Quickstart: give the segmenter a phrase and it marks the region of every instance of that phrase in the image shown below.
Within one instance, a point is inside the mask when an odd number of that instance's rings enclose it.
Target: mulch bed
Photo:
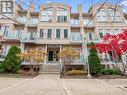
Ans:
[[[38,74],[38,73],[33,75],[23,74],[16,74],[6,73],[2,73],[1,75],[0,73],[0,77],[15,78],[33,78],[37,76]]]
[[[127,79],[127,76],[115,75],[102,75],[98,77],[92,76],[92,79]],[[60,78],[63,79],[87,79],[87,75],[61,75]]]
[[[85,75],[61,75],[60,78],[63,79],[87,79],[87,76]]]

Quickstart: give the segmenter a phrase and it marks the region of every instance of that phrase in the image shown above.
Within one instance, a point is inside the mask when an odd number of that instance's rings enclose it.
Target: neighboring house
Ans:
[[[83,55],[83,41],[84,43],[82,36],[86,35],[88,42],[92,42],[92,41],[96,42],[100,41],[102,37],[106,34],[117,34],[121,32],[123,30],[127,28],[127,14],[122,13],[122,10],[120,6],[117,6],[117,8],[115,12],[116,5],[106,4],[103,7],[95,17],[94,17],[92,21],[91,19],[98,10],[101,5],[102,4],[97,4],[92,6],[89,11],[88,13],[83,13],[82,6],[80,5],[77,6],[77,13],[73,13],[71,12],[71,8],[70,6],[59,3],[51,3],[41,4],[40,3],[38,12],[34,12],[34,4],[30,3],[28,10],[25,10],[18,4],[13,0],[1,0],[0,3],[1,6],[0,11],[2,15],[0,15],[1,34],[3,35],[4,39],[2,42],[2,51],[3,49],[2,55],[7,55],[8,51],[12,45],[16,45],[21,48],[22,52],[23,51],[30,49],[44,49],[47,54],[45,57],[45,64],[50,63],[60,63],[61,61],[56,55],[65,47],[70,46],[74,48],[75,50],[79,51],[81,55],[79,59],[75,60],[75,64],[84,64]],[[103,62],[107,61],[111,61],[112,58],[111,58],[110,54],[104,54],[99,56]],[[11,20],[7,18],[7,16],[10,18],[17,20],[15,21]]]

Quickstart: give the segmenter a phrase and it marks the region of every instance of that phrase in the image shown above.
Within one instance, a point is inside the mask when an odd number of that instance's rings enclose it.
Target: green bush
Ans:
[[[120,73],[120,71],[116,69],[102,69],[101,72],[101,74],[106,75],[119,75]]]
[[[5,71],[5,69],[2,63],[0,63],[0,73],[4,73]]]
[[[2,63],[3,66],[1,67],[3,67],[5,71],[3,72],[15,73],[19,70],[21,65],[21,61],[19,56],[16,55],[20,53],[21,53],[20,47],[19,49],[17,46],[12,46],[7,55],[5,59]]]
[[[70,70],[65,73],[68,75],[81,75],[86,73],[88,73],[82,70]]]
[[[90,49],[90,55],[88,56],[88,60],[90,69],[90,73],[93,75],[99,75],[101,71],[102,67],[100,63],[100,62],[99,58],[95,49],[91,48]],[[95,43],[91,43],[91,46],[95,45],[93,44]]]

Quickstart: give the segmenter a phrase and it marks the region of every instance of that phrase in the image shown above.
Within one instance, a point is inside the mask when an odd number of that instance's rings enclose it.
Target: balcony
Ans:
[[[61,34],[60,38],[57,38],[56,35],[51,35],[51,37],[48,37],[48,35],[42,35],[42,37],[38,31],[37,35],[36,44],[70,44],[70,40],[68,36],[68,38],[64,38],[62,34]],[[46,34],[48,33],[43,33]]]
[[[71,35],[70,41],[71,39],[71,43],[80,43],[78,44],[83,43],[83,39],[81,33],[80,33],[75,32],[71,33],[70,37]]]
[[[19,17],[14,18],[18,21],[14,23],[15,25],[20,26],[18,25],[22,26],[21,25],[24,26],[25,26],[27,19],[27,17],[23,16],[24,17],[19,16]],[[19,23],[18,24],[18,22],[19,22]]]
[[[94,28],[95,26],[93,20],[91,22],[90,19],[83,19],[84,28]]]
[[[37,27],[38,23],[38,18],[32,18],[34,19],[29,19],[27,22],[27,26],[30,27]]]
[[[9,42],[19,42],[20,40],[20,35],[21,37],[20,31],[13,31],[15,32],[11,31],[9,31],[5,34],[3,34],[4,39]]]
[[[21,41],[21,42],[30,43],[34,43],[36,39],[36,32],[22,32]]]
[[[71,25],[71,27],[76,27],[74,28],[78,27],[76,28],[80,27],[80,21],[77,19],[71,19],[70,23]]]

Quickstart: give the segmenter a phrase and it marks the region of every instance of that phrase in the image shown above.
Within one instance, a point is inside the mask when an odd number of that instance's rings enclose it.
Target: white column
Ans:
[[[47,56],[48,54],[45,55],[45,59],[44,63],[46,64],[47,60]],[[47,53],[47,45],[45,45],[45,53]]]
[[[60,53],[62,50],[62,45],[60,45]],[[60,64],[62,62],[60,57]]]
[[[22,43],[22,41],[20,46],[21,52],[24,52],[25,48],[25,43]]]

